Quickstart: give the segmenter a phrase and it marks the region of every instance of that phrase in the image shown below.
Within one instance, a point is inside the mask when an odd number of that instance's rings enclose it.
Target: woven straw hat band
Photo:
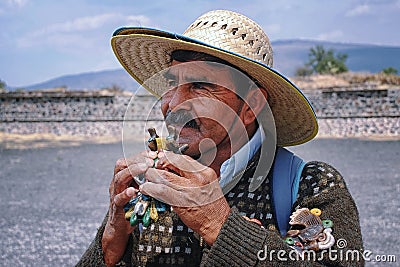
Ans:
[[[216,10],[207,13],[201,16],[187,28],[183,35],[203,42],[210,45],[241,55],[271,67],[273,66],[273,57],[272,48],[268,37],[257,23],[243,15],[227,10]]]

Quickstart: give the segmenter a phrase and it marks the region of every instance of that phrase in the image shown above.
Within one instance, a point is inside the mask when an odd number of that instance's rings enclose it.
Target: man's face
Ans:
[[[167,125],[171,125],[175,127],[177,131],[179,144],[189,144],[189,149],[184,153],[193,156],[197,156],[213,148],[230,147],[232,138],[231,131],[238,128],[244,129],[238,125],[242,124],[240,114],[244,102],[235,93],[236,89],[230,68],[202,61],[194,61],[186,63],[173,61],[172,66],[165,75],[168,81],[170,88],[162,97],[161,107]]]

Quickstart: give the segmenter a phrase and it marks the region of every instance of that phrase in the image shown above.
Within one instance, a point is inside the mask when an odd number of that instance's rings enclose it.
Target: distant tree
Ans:
[[[306,66],[302,66],[304,67],[300,67],[296,69],[296,71],[295,75],[298,76],[303,77],[311,75],[313,72],[313,70]]]
[[[348,55],[339,53],[335,54],[333,49],[326,50],[322,45],[318,45],[314,48],[311,48],[309,52],[309,61],[304,65],[307,67],[311,67],[314,73],[323,74],[336,74],[345,72],[349,71],[345,63],[347,59]]]
[[[6,84],[3,80],[0,79],[0,89],[5,89],[7,85]]]
[[[384,68],[382,71],[382,73],[389,75],[396,75],[398,74],[398,70],[392,67],[386,67],[388,68]]]

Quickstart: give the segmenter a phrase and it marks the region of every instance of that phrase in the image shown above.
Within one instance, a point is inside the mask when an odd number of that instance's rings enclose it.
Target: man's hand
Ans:
[[[148,169],[145,175],[148,181],[139,187],[142,193],[147,194],[173,206],[174,210],[186,225],[201,235],[208,244],[212,245],[215,241],[221,228],[230,212],[230,208],[225,198],[219,185],[218,178],[214,170],[201,164],[195,160],[187,156],[175,154],[171,152],[165,152],[159,154],[160,159],[157,163],[157,169]]]
[[[102,238],[102,246],[105,262],[107,266],[113,266],[120,260],[125,250],[129,237],[129,235],[134,229],[125,218],[124,206],[131,198],[137,194],[138,190],[130,186],[133,176],[145,173],[148,169],[154,165],[154,160],[157,156],[157,152],[149,152],[145,151],[140,154],[129,158],[124,158],[117,160],[114,170],[114,175],[109,188],[110,198],[109,215]]]

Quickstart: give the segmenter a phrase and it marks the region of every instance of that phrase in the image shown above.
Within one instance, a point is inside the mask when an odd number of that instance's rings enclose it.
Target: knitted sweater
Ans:
[[[362,240],[357,208],[349,192],[341,175],[330,165],[320,162],[310,162],[304,167],[300,181],[298,198],[291,209],[306,208],[319,208],[322,212],[321,219],[329,219],[333,221],[333,235],[336,240],[345,240],[345,247],[341,243],[335,244],[330,250],[330,254],[326,251],[311,254],[305,259],[299,259],[293,251],[279,234],[274,214],[272,199],[271,171],[264,183],[256,191],[251,193],[247,191],[249,183],[257,165],[258,157],[258,152],[249,163],[246,170],[238,184],[225,196],[232,209],[215,242],[211,247],[200,243],[198,235],[184,225],[175,213],[168,217],[173,221],[161,221],[151,225],[140,233],[137,228],[131,235],[126,250],[118,266],[252,266],[364,266],[362,255]],[[76,266],[105,266],[101,244],[102,236],[108,216],[107,214],[94,239]],[[263,223],[263,228],[256,224],[245,220],[243,216],[259,219]]]

